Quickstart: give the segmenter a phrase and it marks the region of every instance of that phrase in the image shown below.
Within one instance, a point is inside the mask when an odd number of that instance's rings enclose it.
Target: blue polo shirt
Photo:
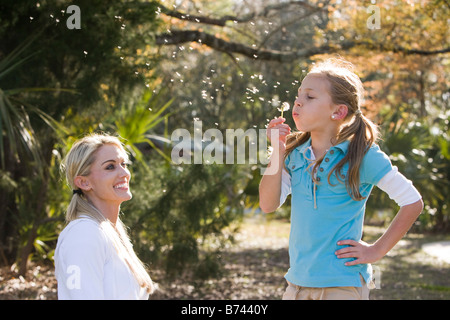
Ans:
[[[358,202],[353,200],[348,193],[345,184],[339,181],[333,173],[328,184],[328,173],[347,153],[349,142],[348,140],[329,149],[316,173],[319,183],[315,185],[312,179],[312,166],[308,168],[311,157],[311,138],[307,142],[293,150],[286,159],[285,166],[291,178],[291,226],[289,244],[290,267],[285,277],[289,282],[301,286],[310,287],[361,286],[360,273],[368,284],[372,277],[372,269],[370,264],[361,264],[353,266],[343,265],[355,258],[347,258],[337,259],[335,251],[344,247],[336,245],[339,240],[351,239],[357,241],[361,240],[364,220],[365,206],[372,189],[385,174],[392,170],[392,165],[387,155],[379,149],[377,145],[373,144],[364,157],[360,169],[360,194],[366,198]],[[348,162],[343,167],[341,173],[346,177],[348,170]]]

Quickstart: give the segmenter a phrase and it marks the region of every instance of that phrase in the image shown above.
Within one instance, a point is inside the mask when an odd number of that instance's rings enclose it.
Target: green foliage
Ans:
[[[17,161],[19,158],[19,150],[23,150],[22,154],[30,154],[33,160],[41,164],[41,156],[38,150],[38,146],[34,132],[30,122],[28,113],[24,106],[12,101],[11,93],[0,88],[0,167],[5,169],[5,158],[7,153]],[[6,76],[17,68],[31,58],[32,54],[22,59],[21,55],[26,49],[30,45],[31,41],[25,41],[0,60],[0,81]],[[7,142],[7,146],[3,145]]]
[[[411,180],[422,195],[425,207],[424,212],[419,218],[418,229],[424,230],[429,229],[444,230],[450,227],[450,219],[448,215],[450,178],[450,164],[448,155],[449,121],[450,113],[444,114],[430,124],[425,118],[419,120],[405,112],[405,106],[401,106],[395,112],[386,114],[386,123],[381,146],[390,156],[392,162],[407,178]],[[369,218],[376,210],[389,209],[395,214],[398,209],[395,204],[382,192],[374,189],[374,195],[370,202],[368,213]]]
[[[124,217],[139,255],[151,267],[163,265],[171,277],[190,273],[202,279],[220,273],[219,253],[232,238],[231,222],[240,220],[244,211],[257,211],[260,168],[243,165],[170,165],[166,151],[155,144],[155,138],[167,138],[170,130],[192,127],[192,118],[202,119],[204,128],[263,128],[269,119],[278,114],[276,107],[283,101],[293,101],[305,71],[318,57],[313,55],[300,61],[270,62],[244,58],[232,53],[213,51],[197,43],[174,47],[153,45],[155,36],[159,31],[195,28],[249,46],[275,50],[298,51],[327,44],[334,53],[345,38],[365,44],[342,53],[359,64],[371,104],[367,109],[377,114],[383,108],[378,120],[383,124],[384,139],[381,147],[392,156],[392,161],[417,187],[424,197],[425,209],[419,220],[421,229],[448,229],[450,217],[448,207],[450,172],[448,86],[444,80],[449,64],[447,55],[416,57],[386,51],[397,46],[409,49],[440,48],[446,35],[441,26],[445,23],[448,10],[442,1],[429,2],[424,9],[396,2],[389,12],[384,8],[382,30],[367,30],[365,3],[351,1],[346,5],[333,4],[301,19],[306,10],[302,5],[271,12],[246,23],[229,22],[223,27],[169,19],[158,11],[158,1],[132,1],[82,0],[74,2],[81,8],[81,30],[69,30],[66,25],[68,2],[52,0],[42,2],[3,0],[0,6],[0,159],[0,248],[8,263],[30,259],[51,259],[57,233],[64,227],[64,212],[71,195],[59,173],[61,159],[76,139],[89,132],[103,130],[123,136],[134,161],[131,184],[134,199],[123,204]],[[182,11],[219,17],[227,14],[255,12],[270,2],[196,1],[190,3]],[[396,205],[376,188],[368,204],[368,217],[381,210],[389,220],[396,211]],[[284,218],[289,216],[287,204],[278,211]],[[385,41],[383,50],[376,51],[379,40]],[[398,25],[399,19],[413,22]],[[171,9],[172,2],[166,0],[165,6]]]
[[[131,232],[136,240],[135,248],[138,248],[142,258],[146,262],[164,266],[169,276],[180,275],[196,269],[216,273],[219,269],[217,263],[216,254],[230,238],[223,232],[233,221],[242,216],[243,208],[240,204],[243,194],[236,192],[237,170],[231,166],[221,165],[196,165],[166,166],[161,160],[155,159],[150,161],[150,173],[138,166],[133,167],[131,184],[133,195],[133,199],[123,205],[124,219],[130,227]]]
[[[139,72],[143,67],[136,62],[137,49],[147,45],[152,38],[140,36],[137,26],[145,19],[146,27],[140,30],[149,34],[157,28],[155,11],[141,10],[149,15],[137,19],[136,8],[127,9],[129,2],[89,1],[76,1],[81,10],[82,29],[70,30],[66,26],[68,2],[53,0],[43,2],[23,1],[18,6],[16,1],[4,0],[0,6],[0,76],[0,157],[3,175],[12,183],[0,183],[0,248],[4,262],[20,261],[19,271],[23,274],[26,269],[26,263],[33,251],[40,252],[45,248],[43,239],[52,239],[58,230],[54,222],[63,220],[64,211],[61,207],[67,207],[67,199],[60,198],[62,180],[52,174],[60,163],[54,159],[56,154],[65,154],[68,146],[82,134],[102,128],[101,119],[124,98],[128,101],[135,86],[143,86],[145,75]],[[150,66],[154,61],[149,55],[146,61]],[[124,32],[124,26],[137,28]],[[57,179],[57,187],[52,187],[53,179]],[[117,50],[122,44],[126,50]],[[53,203],[52,199],[58,199],[59,204]],[[108,82],[108,90],[102,87]],[[52,236],[46,233],[53,229]],[[155,4],[148,3],[148,9]]]
[[[146,91],[140,101],[136,102],[133,101],[126,106],[120,108],[117,115],[114,116],[118,118],[114,122],[115,126],[115,130],[120,137],[126,140],[126,146],[134,157],[145,166],[145,161],[143,161],[143,156],[137,145],[144,143],[148,144],[169,162],[171,161],[169,157],[157,148],[151,139],[150,131],[163,121],[167,120],[171,113],[168,113],[163,116],[162,115],[166,109],[170,106],[173,100],[168,101],[162,106],[158,106],[158,97],[153,97],[152,91]]]

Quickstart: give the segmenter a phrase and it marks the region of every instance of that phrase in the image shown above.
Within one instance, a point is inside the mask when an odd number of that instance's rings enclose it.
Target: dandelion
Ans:
[[[290,106],[288,102],[283,102],[280,108],[278,108],[278,111],[282,112],[281,113],[281,117],[283,117],[283,113],[284,111],[288,111],[290,108]]]

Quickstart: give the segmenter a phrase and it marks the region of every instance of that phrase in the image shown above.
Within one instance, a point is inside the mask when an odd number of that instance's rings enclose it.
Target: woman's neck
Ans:
[[[94,198],[89,199],[89,200],[94,207],[98,210],[99,210],[102,215],[109,220],[115,225],[120,211],[120,203],[110,202],[104,201],[100,199]]]

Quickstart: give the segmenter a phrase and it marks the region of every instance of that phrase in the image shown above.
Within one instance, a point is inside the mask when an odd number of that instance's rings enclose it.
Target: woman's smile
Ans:
[[[128,184],[128,183],[126,180],[125,182],[121,182],[113,186],[115,187],[112,188],[116,189],[125,190],[127,191],[129,187]]]

